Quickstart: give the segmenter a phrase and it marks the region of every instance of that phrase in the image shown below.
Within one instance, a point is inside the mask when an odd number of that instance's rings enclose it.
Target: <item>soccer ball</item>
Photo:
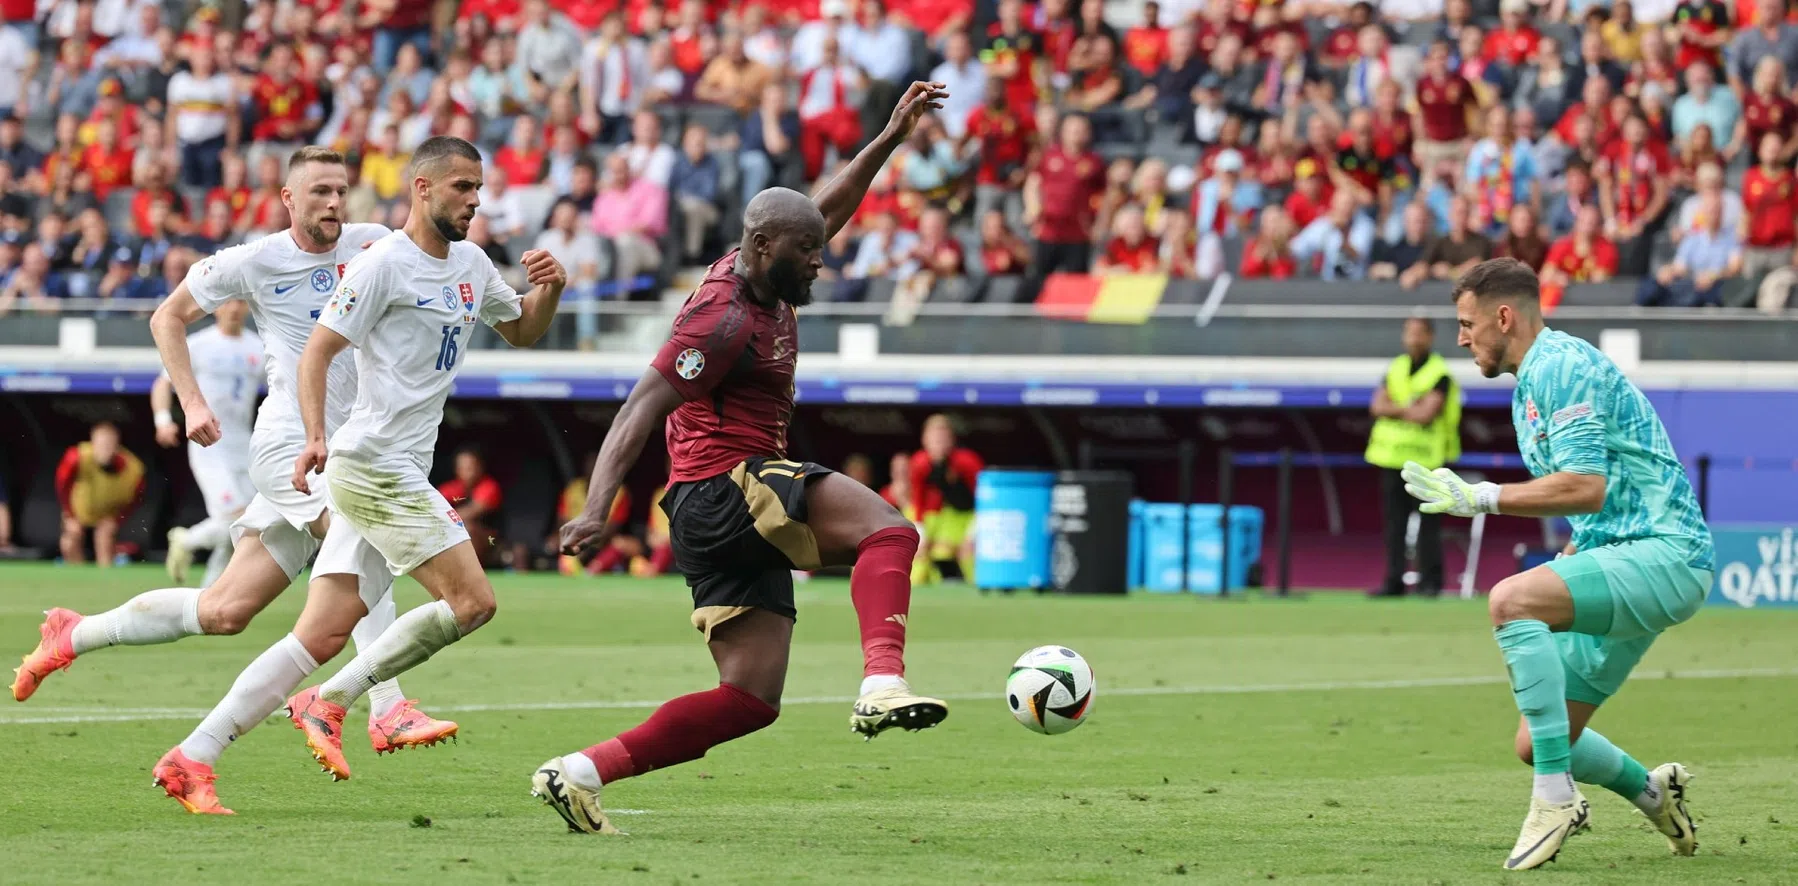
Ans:
[[[1051,645],[1032,649],[1019,658],[1013,666],[1006,685],[1006,700],[1013,716],[1026,728],[1039,733],[1052,735],[1069,732],[1081,724],[1090,711],[1095,685],[1092,669],[1081,656],[1069,648]]]

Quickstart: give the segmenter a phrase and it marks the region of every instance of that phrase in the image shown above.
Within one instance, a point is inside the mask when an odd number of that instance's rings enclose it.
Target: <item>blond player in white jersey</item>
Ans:
[[[389,230],[382,225],[342,224],[341,215],[348,179],[341,154],[309,146],[293,153],[281,197],[293,221],[291,229],[221,252],[195,265],[149,321],[172,387],[184,410],[188,439],[208,448],[222,441],[222,429],[196,379],[186,340],[187,326],[234,299],[247,302],[264,341],[269,394],[262,403],[250,441],[250,475],[257,494],[236,524],[234,553],[224,573],[208,588],[166,588],[145,592],[114,610],[86,617],[62,608],[51,609],[40,629],[41,641],[17,671],[12,688],[16,701],[28,700],[50,674],[70,666],[79,655],[107,647],[163,644],[196,635],[237,634],[293,581],[316,551],[330,520],[323,495],[296,492],[289,478],[291,466],[304,441],[293,376],[298,356],[349,262]],[[291,635],[250,664],[222,702],[179,747],[157,764],[154,779],[191,812],[223,813],[212,787],[212,767],[223,748],[267,717],[317,665]],[[371,691],[370,740],[377,752],[434,742],[455,731],[456,724],[430,719],[391,682]],[[346,415],[356,393],[354,361],[344,359],[329,367],[334,385],[325,420],[334,426]],[[389,594],[353,632],[361,646],[373,641],[393,621],[395,610]],[[390,588],[392,578],[384,569],[358,578],[371,587]]]
[[[483,182],[481,156],[473,144],[442,135],[426,140],[414,153],[409,178],[413,204],[405,230],[381,239],[349,269],[300,359],[299,399],[306,431],[305,448],[293,466],[293,483],[301,491],[318,486],[312,471],[322,467],[336,517],[318,555],[306,604],[294,631],[315,659],[323,663],[342,649],[344,637],[373,601],[352,579],[380,565],[396,575],[410,574],[434,599],[408,612],[329,681],[289,698],[286,710],[318,761],[339,781],[351,775],[340,745],[345,709],[374,685],[409,669],[487,622],[495,612],[495,596],[460,518],[428,480],[444,406],[478,321],[487,324],[514,347],[530,347],[549,329],[566,282],[566,272],[546,251],[525,252],[521,262],[534,289],[520,298],[479,247],[465,241]],[[360,374],[385,381],[360,387],[350,418],[326,438],[327,364],[352,347]]]
[[[187,440],[188,465],[206,506],[207,518],[191,527],[177,527],[169,530],[167,565],[172,580],[185,584],[195,548],[212,552],[200,588],[208,587],[217,579],[231,556],[231,526],[256,495],[249,474],[251,429],[257,398],[265,376],[264,346],[259,336],[244,327],[249,308],[245,301],[231,300],[214,312],[215,324],[186,337],[199,392],[211,408],[220,428],[220,440],[209,447]],[[168,449],[181,444],[184,429],[172,417],[173,385],[166,371],[155,381],[151,393],[157,443]]]

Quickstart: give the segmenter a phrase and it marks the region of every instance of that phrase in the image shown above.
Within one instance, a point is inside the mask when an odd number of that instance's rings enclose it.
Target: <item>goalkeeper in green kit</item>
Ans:
[[[1537,277],[1528,266],[1509,258],[1482,262],[1460,278],[1454,290],[1460,342],[1485,377],[1516,374],[1512,413],[1520,451],[1533,480],[1517,484],[1467,483],[1446,467],[1432,471],[1413,463],[1402,469],[1409,494],[1422,501],[1421,511],[1467,517],[1480,513],[1569,518],[1573,540],[1561,558],[1499,582],[1489,594],[1489,612],[1522,718],[1516,751],[1536,772],[1530,810],[1505,869],[1532,869],[1554,859],[1568,837],[1586,828],[1590,809],[1574,782],[1600,785],[1630,800],[1665,836],[1675,855],[1693,855],[1697,842],[1684,794],[1689,775],[1683,765],[1668,762],[1650,771],[1586,725],[1601,704],[1614,694],[1659,633],[1694,616],[1712,586],[1713,541],[1683,468],[1652,405],[1609,359],[1587,342],[1543,326]]]

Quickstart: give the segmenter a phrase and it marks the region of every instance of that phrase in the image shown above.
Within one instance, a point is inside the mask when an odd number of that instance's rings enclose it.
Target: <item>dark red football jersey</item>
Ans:
[[[793,410],[797,341],[795,311],[783,301],[769,308],[755,302],[747,281],[733,271],[738,251],[733,250],[711,266],[705,279],[676,316],[670,337],[651,364],[686,400],[667,418],[666,440],[672,463],[669,484],[702,479],[724,473],[749,457],[784,457],[788,428]]]

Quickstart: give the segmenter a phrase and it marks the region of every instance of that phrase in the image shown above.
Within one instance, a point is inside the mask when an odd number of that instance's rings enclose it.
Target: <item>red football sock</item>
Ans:
[[[852,601],[858,617],[864,655],[864,676],[887,675],[904,676],[903,655],[911,589],[910,572],[919,544],[918,532],[908,527],[892,527],[875,532],[861,542],[850,582]]]
[[[589,573],[596,575],[606,574],[615,571],[628,562],[628,558],[622,550],[615,546],[606,546],[592,561],[589,567]]]
[[[717,688],[672,699],[656,710],[643,724],[582,752],[593,762],[604,784],[700,758],[712,747],[762,729],[774,722],[779,713],[760,699],[732,685],[722,682]]]
[[[657,575],[668,573],[675,563],[675,556],[671,544],[664,544],[653,549],[650,560],[651,566]]]

